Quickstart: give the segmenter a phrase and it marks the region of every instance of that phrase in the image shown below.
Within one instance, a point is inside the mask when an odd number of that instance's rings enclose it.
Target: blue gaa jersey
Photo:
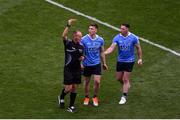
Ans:
[[[137,36],[129,32],[128,36],[125,37],[120,34],[116,35],[113,40],[113,43],[116,43],[118,47],[118,62],[133,62],[135,61],[135,57],[134,48],[136,44],[139,44],[139,41]]]
[[[103,38],[97,35],[96,34],[96,38],[92,39],[88,34],[86,35],[82,38],[81,43],[84,47],[84,53],[85,59],[83,61],[83,65],[86,66],[93,66],[99,64],[100,64],[101,59],[100,58],[100,52],[101,48],[104,44],[104,42]]]

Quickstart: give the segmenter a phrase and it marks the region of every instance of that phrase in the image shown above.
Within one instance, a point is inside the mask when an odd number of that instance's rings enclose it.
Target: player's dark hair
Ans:
[[[121,25],[126,27],[129,28],[130,28],[130,25],[127,23],[122,23]]]
[[[96,23],[92,23],[88,26],[93,26],[97,29],[98,29],[98,25]]]

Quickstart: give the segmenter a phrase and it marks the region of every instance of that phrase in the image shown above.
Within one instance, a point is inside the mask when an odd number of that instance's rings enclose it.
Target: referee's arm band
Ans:
[[[68,24],[65,26],[69,28],[72,26]]]

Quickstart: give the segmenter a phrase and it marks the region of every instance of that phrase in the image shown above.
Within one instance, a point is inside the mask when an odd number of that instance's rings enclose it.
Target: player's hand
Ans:
[[[138,63],[137,61],[138,65],[142,66],[141,65],[143,64],[142,59],[138,59]]]
[[[105,50],[104,55],[107,55],[107,51],[106,52]]]
[[[68,24],[70,27],[73,23],[77,21],[77,19],[70,19],[68,20]]]
[[[85,60],[84,59],[84,56],[82,56],[78,59],[81,61]]]
[[[108,66],[105,64],[103,64],[103,70],[108,70]]]

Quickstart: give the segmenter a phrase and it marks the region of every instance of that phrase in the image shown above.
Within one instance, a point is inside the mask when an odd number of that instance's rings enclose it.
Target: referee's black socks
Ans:
[[[74,106],[75,101],[77,94],[78,93],[72,92],[71,91],[70,98],[70,106],[69,104],[70,108],[72,106]]]
[[[60,99],[64,99],[64,97],[65,97],[67,93],[65,93],[65,89],[63,89],[61,93]]]

